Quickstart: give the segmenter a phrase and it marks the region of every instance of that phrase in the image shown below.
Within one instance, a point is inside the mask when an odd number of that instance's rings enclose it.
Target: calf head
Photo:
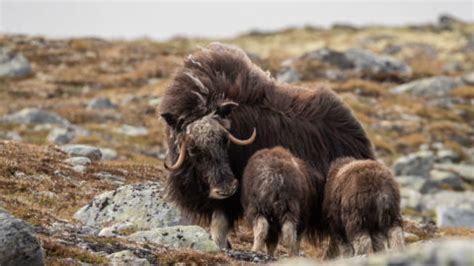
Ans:
[[[207,184],[209,191],[208,197],[215,199],[224,199],[234,194],[238,187],[238,180],[235,178],[230,166],[228,151],[229,142],[239,145],[247,145],[252,143],[256,137],[256,132],[254,128],[252,135],[247,140],[242,140],[235,137],[229,132],[230,125],[230,121],[227,117],[237,105],[235,102],[225,102],[218,106],[217,110],[194,121],[185,126],[181,132],[177,134],[176,138],[179,149],[179,156],[175,163],[171,166],[165,165],[166,168],[171,171],[179,170],[185,164],[189,167],[193,168],[194,175],[187,178],[200,178],[202,183]]]

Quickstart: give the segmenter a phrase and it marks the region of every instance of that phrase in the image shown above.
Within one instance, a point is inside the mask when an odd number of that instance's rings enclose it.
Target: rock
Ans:
[[[185,221],[176,207],[164,200],[164,189],[159,183],[151,182],[146,183],[130,185],[120,187],[114,191],[106,192],[96,197],[87,205],[83,207],[75,213],[74,218],[89,226],[101,226],[113,223],[131,222],[140,230],[144,230],[153,228],[183,224]]]
[[[69,155],[75,157],[86,157],[93,161],[98,160],[100,160],[102,156],[100,149],[92,146],[81,144],[70,144],[62,146],[61,145],[61,150],[62,150]]]
[[[68,128],[55,128],[51,130],[47,137],[47,141],[53,143],[57,144],[62,145],[70,143],[74,139],[76,135],[74,130],[72,128],[66,127]]]
[[[434,160],[435,159],[433,153],[430,151],[420,151],[397,159],[393,166],[394,172],[396,176],[403,175],[412,175],[416,176],[429,177],[429,173],[433,166]]]
[[[22,54],[14,52],[8,48],[4,47],[0,47],[0,77],[23,77],[28,76],[32,74],[32,69],[30,63]]]
[[[161,102],[162,99],[160,97],[156,97],[154,98],[153,98],[148,101],[148,105],[153,106],[159,106]]]
[[[136,136],[143,136],[148,134],[148,129],[144,127],[138,127],[130,125],[122,125],[121,127],[116,129],[115,131],[122,134],[129,136],[135,137]]]
[[[444,189],[448,188],[452,190],[459,191],[464,191],[465,189],[464,183],[462,179],[457,175],[451,172],[439,170],[434,169],[430,171],[430,176],[431,176],[429,181],[435,184],[440,189]]]
[[[64,162],[73,166],[78,166],[76,165],[85,166],[89,166],[91,164],[91,160],[87,157],[71,157],[73,158],[69,158],[65,160],[64,161]]]
[[[436,162],[445,163],[459,162],[461,160],[461,156],[457,153],[452,150],[446,149],[441,149],[437,151],[436,158]]]
[[[424,190],[427,183],[427,179],[420,176],[396,176],[396,180],[397,180],[401,187],[412,189],[421,193],[423,193]]]
[[[410,77],[412,73],[411,68],[406,64],[393,58],[387,56],[377,55],[369,51],[360,49],[353,48],[348,50],[345,54],[347,58],[354,66],[357,71],[362,73],[363,76],[378,78],[392,77],[403,78]]]
[[[474,240],[470,239],[461,239],[449,238],[447,239],[442,239],[416,244],[409,245],[406,250],[399,252],[393,252],[379,253],[367,256],[359,256],[351,258],[345,258],[327,261],[317,264],[324,265],[388,265],[428,265],[432,266],[443,265],[474,265]],[[290,259],[285,261],[287,265],[295,265],[301,259],[297,258],[294,262]],[[311,265],[316,262],[309,262],[302,265]],[[279,260],[276,264],[281,264]]]
[[[103,228],[98,234],[98,236],[111,237],[113,237],[119,235],[128,235],[135,232],[136,228],[135,224],[128,222],[124,222],[126,223],[121,223],[115,224],[111,226]]]
[[[419,236],[418,236],[415,234],[407,232],[404,232],[404,234],[405,242],[410,243],[416,242],[420,240]]]
[[[75,165],[74,167],[73,165],[73,170],[78,173],[82,174],[86,172],[87,168],[86,166],[80,165]]]
[[[443,164],[436,164],[435,163],[434,168],[438,170],[448,171],[454,173],[458,175],[463,179],[471,183],[474,183],[474,165],[464,164],[457,164],[445,163]]]
[[[109,98],[103,97],[98,97],[100,98],[95,98],[90,101],[87,107],[87,108],[92,110],[95,109],[116,109],[117,107],[116,105],[111,102]]]
[[[65,119],[54,113],[50,112],[37,108],[26,108],[14,113],[9,115],[5,115],[0,121],[7,123],[16,124],[55,124],[63,126],[67,126],[71,123]]]
[[[188,248],[205,252],[216,252],[220,250],[216,244],[211,239],[210,235],[201,227],[193,225],[187,226],[173,226],[153,229],[146,231],[140,231],[129,236],[128,239],[135,241],[147,241],[166,246],[174,248]]]
[[[9,140],[17,142],[22,142],[23,140],[23,139],[17,132],[13,131],[10,131],[4,134],[0,132],[0,139]]]
[[[421,193],[413,189],[407,188],[402,188],[400,189],[401,199],[401,208],[404,209],[408,209],[419,210],[421,206],[421,203],[422,197]]]
[[[474,71],[472,72],[470,72],[464,75],[463,76],[462,78],[463,82],[469,85],[474,85]]]
[[[474,209],[448,208],[444,207],[440,207],[436,208],[436,212],[437,224],[438,227],[465,227],[474,228]]]
[[[116,150],[109,148],[100,148],[100,150],[102,154],[102,160],[114,160],[118,158],[118,154]]]
[[[110,260],[110,264],[113,266],[134,265],[135,266],[146,266],[151,265],[146,259],[137,257],[132,251],[128,250],[123,250],[123,251],[112,253],[106,257]]]
[[[280,82],[293,83],[301,80],[301,76],[294,68],[290,67],[286,67],[286,68],[281,69],[277,75],[276,79]]]
[[[119,175],[115,175],[111,173],[103,171],[95,174],[93,174],[97,177],[101,179],[105,179],[117,185],[122,185],[124,184],[126,180],[125,177]]]
[[[474,192],[472,191],[457,192],[451,191],[441,191],[431,194],[426,194],[421,197],[420,202],[420,208],[423,210],[434,210],[438,207],[461,208],[474,209]]]
[[[408,93],[418,96],[433,97],[441,97],[448,96],[451,91],[463,83],[457,80],[457,79],[445,76],[439,76],[437,77],[425,78],[417,80],[404,84],[391,89],[390,91],[395,94]]]
[[[0,208],[0,265],[44,265],[44,258],[42,249],[32,227],[25,222],[10,215],[4,210]]]

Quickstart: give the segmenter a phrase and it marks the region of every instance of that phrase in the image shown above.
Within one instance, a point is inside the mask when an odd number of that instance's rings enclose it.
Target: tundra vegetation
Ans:
[[[228,235],[232,250],[220,250],[208,239],[206,222],[202,228],[188,224],[192,221],[168,202],[164,194],[167,172],[164,168],[167,146],[165,121],[159,118],[164,92],[171,85],[173,74],[183,66],[183,59],[213,41],[236,45],[242,48],[253,62],[278,80],[306,90],[325,88],[333,90],[352,111],[374,145],[376,157],[392,168],[396,180],[400,185],[401,208],[407,252],[400,255],[408,260],[419,260],[435,255],[468,259],[472,257],[474,193],[473,159],[474,113],[474,24],[443,16],[438,23],[397,27],[357,27],[342,25],[326,28],[311,27],[291,28],[275,32],[251,32],[227,39],[216,40],[179,38],[161,42],[145,39],[127,41],[90,38],[64,39],[8,34],[0,34],[0,205],[6,217],[15,217],[26,222],[10,221],[1,225],[16,224],[26,227],[21,233],[38,239],[45,256],[34,256],[48,265],[68,265],[112,263],[213,263],[270,262],[289,252],[282,244],[278,246],[273,257],[251,252],[253,241],[252,227],[238,221]],[[328,243],[312,246],[303,238],[299,252],[312,260],[322,260]],[[251,136],[253,127],[234,137],[244,140]],[[10,234],[1,227],[0,238]],[[451,237],[469,239],[448,242]]]

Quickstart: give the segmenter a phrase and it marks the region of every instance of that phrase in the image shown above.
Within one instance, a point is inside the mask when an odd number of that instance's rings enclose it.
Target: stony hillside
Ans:
[[[131,263],[142,265],[182,262],[209,263],[270,262],[281,259],[250,253],[252,232],[241,224],[231,236],[233,250],[219,251],[209,238],[207,228],[191,225],[173,205],[164,200],[163,182],[166,177],[163,165],[166,150],[162,123],[157,112],[161,96],[173,73],[188,53],[214,40],[176,38],[162,43],[144,39],[129,41],[94,39],[50,39],[38,36],[0,35],[0,243],[0,265],[5,261],[36,263],[43,261],[49,265],[63,265]],[[252,32],[230,39],[216,40],[241,46],[256,63],[279,80],[310,89],[320,86],[331,87],[350,106],[367,131],[380,159],[392,167],[402,188],[402,205],[410,251],[402,254],[372,256],[344,262],[362,264],[405,260],[432,261],[434,255],[441,262],[454,258],[462,262],[471,262],[474,245],[474,25],[444,15],[437,23],[394,28],[390,27],[357,28],[349,25],[337,25],[328,29],[313,27],[293,28],[277,32]],[[324,246],[313,248],[304,242],[302,263],[322,259]],[[24,239],[21,243],[12,243],[13,239]]]

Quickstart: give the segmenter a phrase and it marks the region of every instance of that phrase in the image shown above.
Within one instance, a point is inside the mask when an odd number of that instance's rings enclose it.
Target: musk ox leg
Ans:
[[[230,227],[229,222],[227,218],[223,212],[217,210],[213,212],[212,217],[210,229],[211,237],[218,247],[222,249],[228,247],[227,235],[229,231]]]
[[[362,255],[372,253],[373,251],[372,241],[369,233],[367,232],[362,232],[354,236],[349,236],[350,241],[354,250],[354,255]]]
[[[269,229],[269,225],[267,220],[264,217],[260,216],[253,221],[253,227],[254,241],[252,249],[252,251],[257,252],[261,252],[265,251],[263,249],[265,245],[265,242],[267,238]]]
[[[270,230],[268,235],[267,236],[266,243],[267,253],[272,256],[274,256],[275,252],[276,249],[278,244],[279,236],[278,232],[274,232],[273,230]]]
[[[299,253],[298,239],[297,235],[296,224],[288,221],[283,224],[282,229],[283,242],[288,251],[290,256],[297,256]]]
[[[388,231],[388,244],[390,249],[397,250],[404,250],[405,245],[404,240],[404,234],[403,230],[401,226],[393,226],[395,227],[391,227]]]
[[[332,236],[328,238],[330,239],[329,240],[325,254],[325,258],[328,259],[336,258],[336,257],[340,255],[340,251],[339,249],[340,243],[339,245],[340,240],[333,236]]]
[[[374,252],[384,251],[388,249],[388,239],[386,234],[382,232],[378,232],[376,233],[372,233],[371,236],[372,243]]]

